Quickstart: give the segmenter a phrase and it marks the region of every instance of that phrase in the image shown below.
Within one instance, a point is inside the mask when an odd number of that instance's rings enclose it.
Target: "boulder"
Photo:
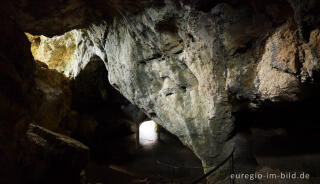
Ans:
[[[61,134],[56,133],[37,125],[31,124],[30,125],[26,135],[26,138],[23,143],[24,152],[20,155],[22,159],[20,165],[23,174],[22,179],[28,183],[80,183],[80,173],[86,166],[89,160],[89,148],[80,142]]]

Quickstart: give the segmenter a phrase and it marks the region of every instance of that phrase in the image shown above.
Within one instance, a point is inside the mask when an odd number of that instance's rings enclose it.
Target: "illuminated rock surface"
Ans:
[[[60,36],[55,36],[50,38],[43,36],[34,36],[28,33],[26,33],[31,44],[31,51],[34,57],[34,59],[42,62],[47,64],[50,69],[54,69],[61,73],[70,78],[74,78],[78,75],[80,71],[84,69],[87,64],[93,56],[105,57],[105,53],[101,53],[99,49],[101,46],[101,42],[92,42],[102,39],[104,32],[103,27],[99,27],[97,30],[93,25],[90,30],[74,30]]]

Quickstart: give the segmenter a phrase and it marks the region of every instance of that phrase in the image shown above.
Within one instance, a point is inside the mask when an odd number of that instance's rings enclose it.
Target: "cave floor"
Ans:
[[[307,133],[295,132],[288,132],[284,129],[279,128],[277,129],[253,129],[253,146],[254,150],[253,152],[259,165],[265,167],[267,167],[284,171],[292,172],[294,171],[307,173],[311,175],[310,182],[316,184],[320,183],[320,151],[316,140],[319,140],[319,136],[318,131],[312,130]]]
[[[150,183],[154,184],[175,183],[189,183],[203,175],[203,171],[201,168],[201,161],[193,154],[191,150],[184,146],[178,139],[178,138],[166,132],[161,132],[161,138],[149,143],[140,145],[138,149],[136,148],[135,139],[135,133],[113,142],[110,152],[110,162],[107,164],[100,164],[93,162],[90,163],[86,171],[87,179],[87,183],[110,183],[114,184],[127,183]]]

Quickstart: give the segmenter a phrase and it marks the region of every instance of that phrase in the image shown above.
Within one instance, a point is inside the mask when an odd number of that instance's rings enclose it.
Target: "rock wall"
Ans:
[[[80,170],[84,168],[88,161],[88,148],[83,146],[80,151],[65,143],[75,141],[65,136],[59,141],[53,139],[52,135],[59,136],[40,127],[37,131],[32,130],[28,132],[33,134],[28,143],[27,138],[27,131],[30,123],[37,119],[43,124],[47,123],[55,125],[58,123],[52,120],[58,120],[64,112],[65,108],[63,104],[68,102],[65,98],[68,94],[67,90],[63,89],[65,83],[65,77],[58,73],[50,71],[35,62],[30,51],[30,44],[21,27],[12,19],[8,2],[4,2],[0,9],[0,32],[2,36],[0,39],[0,82],[1,86],[0,91],[0,163],[2,166],[0,169],[0,183],[63,183],[66,181],[74,182],[80,179]],[[56,169],[61,171],[65,174],[61,177],[53,176]],[[58,163],[58,161],[56,167],[52,167],[53,163],[61,158],[62,154],[66,159]],[[48,181],[47,175],[52,178],[56,177],[56,181]],[[67,155],[76,158],[72,161]],[[66,170],[62,168],[67,165]],[[58,155],[55,151],[61,152]]]
[[[216,4],[208,12],[204,12],[188,5],[167,1],[164,5],[146,9],[143,13],[115,21],[114,24],[108,26],[105,47],[110,83],[132,102],[140,107],[152,118],[172,133],[178,136],[183,143],[191,148],[203,162],[205,166],[214,166],[219,162],[219,158],[227,156],[233,146],[237,147],[234,129],[234,119],[232,113],[242,108],[257,107],[267,101],[277,102],[282,101],[297,101],[303,98],[307,86],[317,81],[316,75],[319,65],[317,54],[319,48],[313,43],[319,29],[310,30],[310,37],[306,40],[299,34],[300,26],[292,16],[296,9],[284,1],[279,3],[267,2],[261,5],[228,2]],[[275,11],[284,5],[287,11],[277,12],[277,18],[269,16]]]

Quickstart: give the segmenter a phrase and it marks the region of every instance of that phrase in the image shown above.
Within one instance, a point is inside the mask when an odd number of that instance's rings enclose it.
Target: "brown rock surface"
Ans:
[[[62,74],[52,69],[48,69],[46,64],[37,62],[36,66],[35,75],[35,91],[36,97],[35,95],[37,105],[36,109],[33,115],[34,117],[34,121],[38,124],[42,126],[51,130],[55,130],[58,128],[59,124],[63,119],[69,113],[71,106],[72,96],[70,86],[70,81]]]

